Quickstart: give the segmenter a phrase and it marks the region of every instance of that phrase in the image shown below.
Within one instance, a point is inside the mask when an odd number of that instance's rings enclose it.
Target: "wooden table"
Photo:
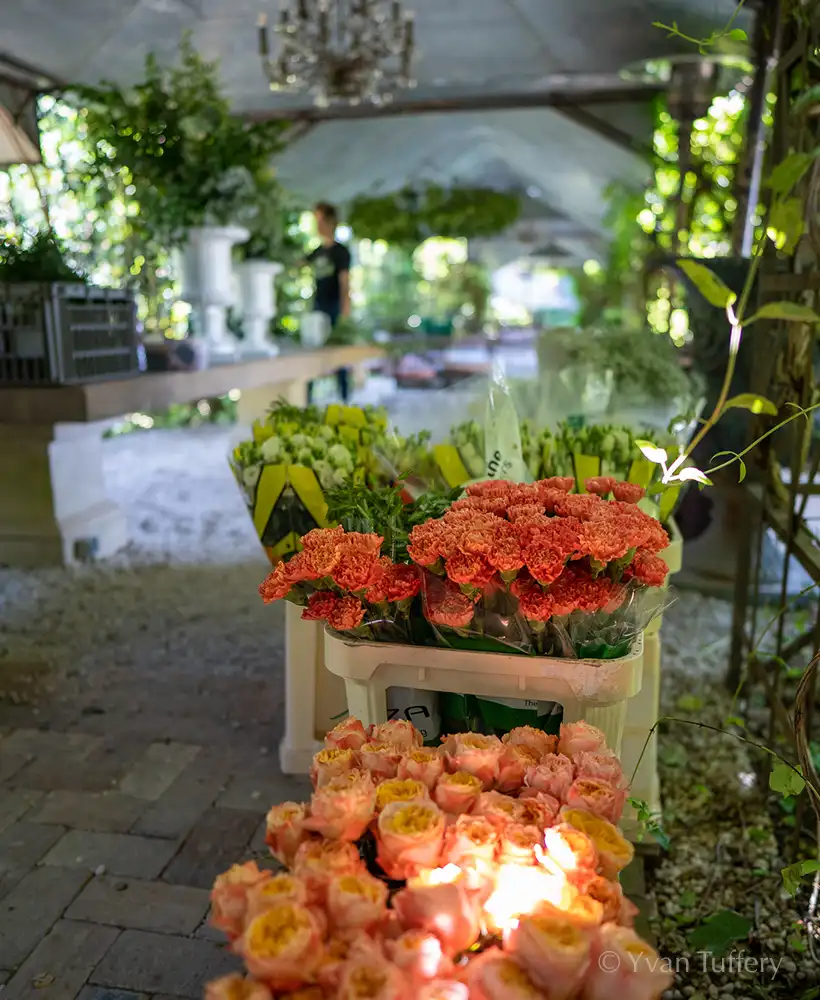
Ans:
[[[372,344],[289,352],[276,357],[216,366],[200,372],[165,372],[136,375],[132,378],[59,387],[0,388],[0,565],[29,566],[70,564],[87,557],[102,558],[124,546],[129,540],[124,512],[107,496],[103,472],[102,433],[112,419],[128,413],[162,410],[173,404],[222,395],[236,388],[242,392],[238,404],[240,422],[249,422],[262,415],[276,397],[281,396],[296,404],[305,405],[307,383],[345,367],[359,374],[367,361],[380,357],[382,351]]]

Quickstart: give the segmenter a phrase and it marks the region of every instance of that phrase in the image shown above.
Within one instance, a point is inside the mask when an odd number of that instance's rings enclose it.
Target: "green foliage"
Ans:
[[[615,391],[623,398],[648,396],[654,399],[666,401],[678,397],[687,398],[698,395],[700,387],[685,373],[680,364],[680,352],[666,335],[653,333],[649,328],[628,329],[621,326],[587,330],[553,330],[548,334],[565,353],[569,364],[584,365],[598,372],[612,370],[614,377]]]
[[[688,939],[690,947],[695,951],[707,951],[718,957],[725,954],[732,944],[746,940],[753,926],[753,921],[732,910],[724,910],[710,916],[691,932]]]
[[[805,787],[805,781],[799,772],[800,768],[794,768],[782,760],[778,760],[769,775],[769,788],[785,797],[800,795]]]
[[[767,398],[755,393],[743,393],[731,398],[725,403],[721,412],[734,408],[746,409],[755,414],[765,414],[775,416],[777,415],[777,407]]]
[[[640,826],[642,833],[651,835],[664,850],[668,850],[670,845],[670,839],[662,828],[660,815],[653,812],[646,801],[635,798],[629,798],[628,803],[635,810],[636,819]]]
[[[7,239],[0,242],[0,282],[75,282],[84,280],[66,261],[65,249],[54,236],[46,232],[39,232],[27,246]]]
[[[347,221],[358,239],[381,240],[411,249],[433,236],[456,239],[487,238],[498,235],[517,221],[521,208],[519,194],[500,192],[492,189],[455,186],[447,188],[428,183],[419,187],[408,186],[392,193],[376,196],[359,196],[353,200],[347,213]]]
[[[812,859],[798,862],[783,868],[781,872],[784,888],[787,893],[792,896],[796,895],[801,883],[802,879],[806,876],[820,871],[820,861]]]
[[[282,123],[247,123],[231,115],[229,104],[221,92],[215,63],[202,59],[186,36],[181,43],[179,64],[163,70],[151,54],[146,59],[144,81],[127,91],[113,84],[78,88],[77,93],[85,105],[83,116],[89,154],[87,165],[87,182],[99,184],[100,199],[115,196],[117,185],[125,184],[140,207],[132,225],[143,237],[170,247],[183,241],[188,228],[206,224],[251,223],[257,212],[256,183],[281,145]]]
[[[759,319],[782,320],[789,322],[816,323],[820,322],[820,317],[809,307],[801,304],[788,301],[768,303],[762,306],[758,312],[745,323],[748,325]]]
[[[255,208],[253,216],[248,223],[250,237],[247,242],[236,247],[236,256],[242,260],[265,260],[281,264],[287,269],[298,265],[305,256],[305,239],[298,229],[298,214],[287,206],[285,193],[271,169],[261,169],[255,179],[255,188],[253,199]],[[296,216],[297,226],[292,225]]]
[[[688,259],[680,259],[676,262],[680,268],[690,279],[702,296],[711,304],[719,308],[725,309],[736,301],[737,297],[708,267]]]

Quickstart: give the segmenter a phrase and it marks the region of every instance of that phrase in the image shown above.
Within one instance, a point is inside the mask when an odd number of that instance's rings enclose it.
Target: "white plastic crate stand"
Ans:
[[[630,796],[646,802],[654,813],[661,813],[660,789],[657,766],[657,733],[646,743],[651,728],[657,722],[660,712],[661,628],[663,616],[658,616],[644,632],[644,663],[643,682],[640,692],[629,702],[624,730],[621,760],[625,775],[630,778],[640,758],[641,763],[631,787]],[[671,537],[671,544],[659,554],[666,562],[669,570],[663,589],[668,589],[670,577],[681,570],[683,539],[673,518],[667,524]],[[633,810],[628,806],[622,825],[627,836],[632,838],[639,832]]]
[[[641,691],[644,638],[639,636],[626,656],[613,660],[585,660],[467,651],[457,649],[369,642],[354,643],[325,631],[325,662],[328,670],[345,680],[348,711],[365,725],[387,721],[387,689],[393,687],[471,694],[487,697],[526,699],[558,702],[564,707],[564,721],[586,720],[604,731],[609,746],[616,752],[620,751],[628,700]]]
[[[285,688],[285,733],[279,748],[280,765],[283,772],[290,774],[308,773],[314,753],[321,749],[323,736],[346,715],[345,686],[343,681],[325,669],[324,658],[323,623],[302,620],[300,607],[286,601]]]

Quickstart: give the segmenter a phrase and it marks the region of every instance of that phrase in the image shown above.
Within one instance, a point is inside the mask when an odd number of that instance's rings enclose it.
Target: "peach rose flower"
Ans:
[[[525,777],[525,783],[527,787],[547,793],[560,801],[564,801],[567,792],[574,779],[574,770],[571,760],[563,754],[550,754],[543,757],[540,763],[527,769]]]
[[[264,984],[238,974],[233,974],[212,981],[206,984],[204,992],[204,1000],[272,1000],[272,995],[270,991]]]
[[[548,734],[536,727],[528,726],[521,726],[513,729],[502,737],[502,742],[508,745],[518,745],[528,747],[537,753],[539,757],[551,753],[555,753],[558,740],[557,736]]]
[[[358,760],[356,752],[350,749],[325,748],[313,756],[310,772],[310,778],[314,789],[321,787],[333,778],[338,777],[358,767]]]
[[[526,744],[505,744],[499,759],[499,772],[496,782],[496,789],[501,792],[508,793],[516,793],[524,783],[524,779],[528,768],[538,764],[541,756],[537,750]]]
[[[416,990],[415,1000],[470,1000],[469,987],[464,983],[450,979],[438,979],[423,984]]]
[[[609,1000],[613,997],[629,998],[629,1000],[657,1000],[673,984],[674,978],[655,950],[631,930],[612,924],[606,924],[600,928],[593,949],[592,963],[584,986],[584,1000]]]
[[[482,792],[472,810],[472,815],[487,817],[496,827],[501,829],[511,822],[519,822],[522,812],[521,803],[517,800],[496,791]]]
[[[400,969],[385,959],[360,958],[349,961],[342,971],[339,987],[335,1000],[412,1000],[414,995],[411,985]]]
[[[429,791],[426,785],[422,781],[410,779],[402,779],[397,777],[380,782],[376,787],[376,814],[380,813],[391,802],[416,800],[429,798]]]
[[[603,782],[615,789],[626,788],[627,784],[620,762],[617,756],[609,751],[592,752],[582,751],[572,757],[576,778],[588,778]]]
[[[397,939],[385,942],[385,950],[388,957],[415,985],[451,974],[453,970],[452,963],[443,953],[441,941],[434,934],[418,929],[411,929],[400,935]]]
[[[313,794],[310,805],[310,815],[304,824],[305,828],[316,832],[329,839],[353,841],[361,837],[374,815],[376,796],[375,787],[368,772],[356,769],[330,780]]]
[[[582,873],[585,878],[596,871],[598,860],[597,851],[593,842],[586,834],[567,823],[561,823],[544,831],[545,853],[550,863],[571,876]],[[578,881],[573,877],[572,882]]]
[[[395,777],[400,763],[404,754],[401,748],[389,743],[371,741],[362,745],[359,754],[362,767],[370,771],[377,781],[383,779]]]
[[[549,903],[541,903],[535,912],[536,916],[549,916],[559,921],[566,920],[585,932],[592,933],[600,926],[603,920],[603,903],[571,887],[561,902],[560,908]]]
[[[496,736],[471,733],[452,734],[444,740],[443,747],[447,760],[448,771],[465,771],[478,777],[486,791],[493,788],[499,772],[499,760],[504,746]]]
[[[533,825],[542,830],[553,825],[561,807],[561,803],[550,794],[525,787],[517,801],[517,812],[518,822],[524,825]]]
[[[280,872],[254,886],[248,894],[246,921],[253,919],[262,912],[283,902],[294,902],[302,904],[307,903],[307,887],[302,880],[285,872]]]
[[[365,870],[357,849],[352,843],[345,841],[331,841],[319,839],[304,843],[297,852],[293,866],[293,873],[304,881],[307,888],[309,901],[325,904],[328,883],[337,875],[360,874]]]
[[[471,811],[482,792],[482,782],[478,777],[466,771],[456,771],[452,773],[442,774],[434,790],[433,797],[436,803],[446,812],[451,815],[459,815]]]
[[[392,905],[397,914],[402,927],[434,934],[441,942],[445,954],[451,958],[471,946],[480,934],[480,912],[474,895],[469,891],[463,878],[459,877],[455,881],[436,884],[410,884],[394,896]]]
[[[304,827],[307,816],[307,806],[303,803],[285,802],[270,809],[266,818],[266,833],[265,840],[275,858],[285,865],[290,866],[300,845],[311,838],[311,833]]]
[[[615,879],[620,871],[629,864],[634,856],[634,847],[620,833],[614,825],[584,810],[563,808],[560,815],[561,822],[568,824],[586,835],[595,846],[598,856],[598,869],[603,876],[610,879]]]
[[[422,748],[411,750],[399,763],[397,774],[398,778],[409,778],[422,781],[427,787],[432,792],[438,780],[444,771],[445,761],[443,754],[438,748]]]
[[[544,840],[541,830],[535,826],[527,826],[517,823],[510,823],[504,829],[500,838],[500,845],[499,864],[535,865],[536,861],[535,850],[536,845],[540,846]]]
[[[599,875],[591,875],[579,884],[579,888],[584,894],[600,903],[602,907],[602,921],[607,922],[612,922],[631,928],[639,909],[623,894],[621,885]]]
[[[550,1000],[569,1000],[578,994],[590,965],[591,947],[591,936],[565,918],[547,914],[522,917],[517,927],[509,933],[507,952],[523,966],[536,986],[548,991]]]
[[[606,739],[604,733],[599,729],[583,721],[561,724],[558,745],[558,752],[572,758],[575,754],[582,752],[598,752],[606,750]]]
[[[368,741],[368,735],[360,721],[354,717],[350,717],[337,724],[326,736],[324,741],[327,748],[358,750]]]
[[[495,825],[488,818],[466,815],[460,815],[454,824],[448,826],[445,835],[442,857],[442,864],[452,864],[462,867],[477,867],[486,871],[494,864],[499,842],[498,832]]]
[[[418,800],[409,802],[394,802],[386,806],[379,816],[377,830],[378,862],[390,879],[409,879],[422,868],[436,868],[441,853],[445,823],[444,813],[430,800]]]
[[[349,874],[336,876],[329,882],[327,890],[327,911],[333,926],[342,929],[356,928],[369,929],[379,922],[385,913],[388,895],[388,888],[385,882],[363,871],[359,874]]]
[[[318,922],[310,909],[297,903],[284,902],[265,911],[250,921],[236,947],[251,975],[263,981],[272,989],[278,991],[294,990],[309,982],[322,954],[322,935]]]
[[[216,878],[210,894],[211,905],[210,924],[227,934],[230,938],[237,938],[242,932],[248,907],[248,894],[252,888],[271,878],[271,872],[267,870],[260,870],[256,862],[250,861],[241,865],[234,865]]]
[[[525,969],[514,959],[497,950],[487,952],[472,961],[467,971],[470,1000],[547,1000],[547,995],[535,985]]]
[[[371,741],[389,743],[408,752],[421,747],[423,743],[423,736],[408,720],[395,719],[384,723],[372,726]]]
[[[585,810],[613,824],[617,824],[623,812],[626,798],[626,789],[614,789],[609,785],[601,781],[587,778],[581,778],[572,783],[568,791],[565,800],[568,808]]]
[[[325,943],[321,960],[315,974],[315,979],[326,993],[322,993],[322,1000],[326,1000],[324,996],[335,997],[343,971],[349,961],[356,959],[369,958],[382,961],[384,957],[380,944],[356,927],[349,930],[337,930],[330,935]]]

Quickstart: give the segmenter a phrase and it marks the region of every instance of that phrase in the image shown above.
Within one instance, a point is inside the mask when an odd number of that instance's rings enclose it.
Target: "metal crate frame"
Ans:
[[[50,385],[100,381],[133,376],[138,370],[136,302],[132,292],[64,282],[0,283],[0,385]],[[13,342],[27,336],[32,343],[39,338],[41,342],[34,353],[21,353],[12,349]],[[88,347],[82,345],[82,339],[89,334],[112,338],[110,343]],[[104,309],[107,314],[103,319],[94,313]]]

